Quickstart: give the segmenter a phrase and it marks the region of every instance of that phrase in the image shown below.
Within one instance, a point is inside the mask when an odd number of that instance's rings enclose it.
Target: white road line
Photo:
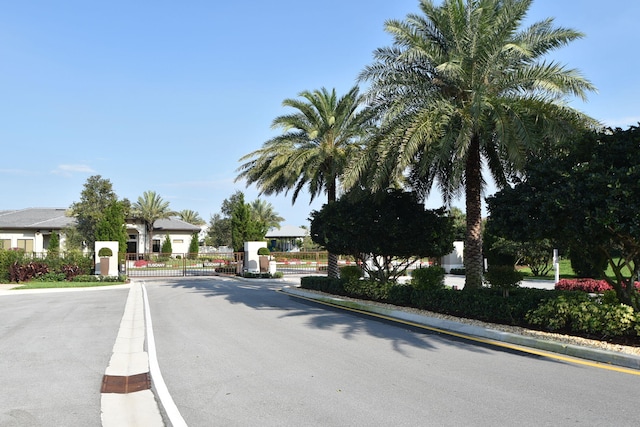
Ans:
[[[158,397],[173,427],[188,427],[174,402],[170,394],[162,376],[157,359],[157,354],[155,344],[155,339],[153,333],[152,323],[146,287],[142,284],[143,295],[144,299],[147,340],[147,348],[149,359],[149,364],[150,374]]]

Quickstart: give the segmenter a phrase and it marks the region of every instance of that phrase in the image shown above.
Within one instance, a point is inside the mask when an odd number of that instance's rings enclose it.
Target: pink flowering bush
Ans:
[[[605,280],[587,279],[581,278],[579,279],[560,279],[554,288],[558,290],[581,291],[591,293],[603,293],[609,290],[614,290]],[[635,282],[636,289],[640,290],[640,282]]]

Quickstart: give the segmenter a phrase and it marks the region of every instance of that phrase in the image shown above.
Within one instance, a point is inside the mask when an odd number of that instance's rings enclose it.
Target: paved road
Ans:
[[[273,291],[281,285],[265,281],[239,281],[232,279],[204,278],[150,281],[146,283],[150,302],[160,366],[166,383],[188,426],[325,426],[504,425],[559,426],[568,425],[637,426],[638,376],[577,365],[506,351],[337,310],[298,300]]]
[[[100,388],[105,369],[109,361],[128,293],[128,288],[120,288],[76,291],[20,293],[0,296],[0,427],[56,426],[100,426]]]

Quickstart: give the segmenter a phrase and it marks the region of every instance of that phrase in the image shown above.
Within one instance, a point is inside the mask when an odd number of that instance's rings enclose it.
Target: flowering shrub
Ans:
[[[134,262],[134,267],[147,267],[145,266],[149,263],[145,260],[138,260]]]
[[[605,280],[587,279],[560,279],[554,288],[558,290],[581,291],[591,293],[604,293],[605,291],[614,289]],[[638,290],[640,290],[640,282],[636,282],[635,285]]]

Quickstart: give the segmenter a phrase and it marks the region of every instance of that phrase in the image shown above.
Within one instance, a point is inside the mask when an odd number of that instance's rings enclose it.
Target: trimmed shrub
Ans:
[[[258,249],[257,254],[261,256],[269,256],[271,252],[270,251],[267,247],[262,247]]]
[[[632,308],[623,304],[604,303],[600,300],[582,292],[574,292],[561,295],[556,298],[546,301],[526,315],[526,319],[532,324],[550,331],[567,332],[573,332],[583,334],[603,336],[608,337],[630,335],[636,335],[640,321],[640,315],[634,312]]]
[[[359,266],[355,265],[349,265],[340,268],[339,272],[340,278],[342,278],[349,282],[357,282],[363,275],[363,271]]]
[[[455,275],[462,275],[462,276],[466,275],[466,269],[464,268],[453,268],[451,269],[450,270],[450,274]]]
[[[103,247],[99,250],[98,255],[100,257],[110,257],[113,255],[113,251],[109,248],[107,247]]]
[[[509,290],[517,287],[524,277],[522,273],[515,270],[512,265],[495,265],[489,267],[484,277],[486,281],[493,288],[501,289],[503,292],[503,297],[509,297]]]
[[[444,268],[437,266],[426,267],[413,270],[411,274],[411,283],[415,288],[420,290],[444,288],[444,280],[445,272]]]
[[[306,276],[301,278],[301,288],[320,291],[336,295],[346,295],[344,287],[345,279],[331,278],[324,276]]]

